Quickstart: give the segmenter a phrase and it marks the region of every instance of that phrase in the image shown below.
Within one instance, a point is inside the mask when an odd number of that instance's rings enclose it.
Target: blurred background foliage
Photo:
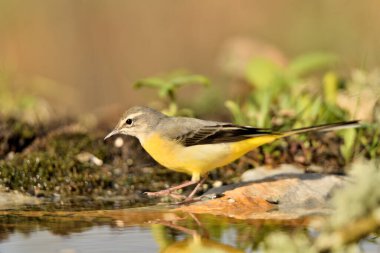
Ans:
[[[2,36],[0,43],[0,115],[16,117],[32,123],[40,123],[60,120],[63,116],[76,117],[87,126],[111,127],[125,109],[136,104],[152,106],[170,115],[194,116],[280,130],[354,119],[362,120],[364,127],[359,130],[349,130],[338,132],[339,137],[326,140],[301,136],[290,137],[294,147],[278,142],[262,147],[254,159],[266,164],[295,162],[306,165],[328,159],[313,153],[335,143],[338,150],[333,156],[336,161],[332,167],[340,168],[358,156],[374,158],[380,155],[379,131],[380,109],[380,71],[378,65],[380,54],[375,48],[380,39],[376,9],[377,2],[368,0],[357,3],[340,0],[334,1],[305,2],[298,0],[289,0],[274,4],[269,2],[243,0],[236,3],[225,1],[197,3],[193,1],[150,3],[143,1],[50,1],[42,0],[27,2],[1,0],[0,5],[0,29]],[[291,149],[303,152],[298,160],[296,153],[290,153],[290,159],[281,154]]]
[[[183,109],[179,110],[178,107],[177,94],[179,89],[187,85],[202,85],[206,87],[209,86],[210,82],[205,76],[199,75],[190,74],[185,71],[177,71],[164,76],[151,77],[139,80],[133,86],[138,89],[144,87],[152,88],[156,90],[160,99],[164,102],[166,108],[161,111],[170,116],[176,116],[180,115],[185,116],[193,116],[193,112],[189,109]]]
[[[148,104],[156,95],[148,89],[137,93],[133,88],[133,83],[143,77],[155,76],[185,67],[195,73],[202,73],[212,81],[214,86],[206,93],[214,98],[213,102],[204,103],[196,98],[205,96],[197,88],[188,87],[179,92],[177,100],[197,108],[209,105],[208,112],[223,111],[223,100],[228,99],[235,100],[245,95],[245,86],[236,84],[225,74],[243,77],[258,84],[254,71],[265,66],[267,71],[279,72],[274,78],[287,85],[296,83],[310,63],[312,68],[332,62],[331,57],[324,54],[310,58],[308,52],[328,52],[340,60],[336,67],[340,75],[349,76],[352,69],[372,70],[377,66],[380,56],[377,46],[380,42],[380,22],[377,11],[378,1],[366,0],[360,2],[340,0],[332,1],[313,1],[289,0],[278,2],[241,0],[237,2],[225,1],[183,1],[167,0],[158,2],[138,1],[76,1],[40,0],[34,1],[0,0],[0,71],[13,79],[9,84],[13,90],[22,91],[29,96],[17,101],[23,106],[33,104],[30,94],[41,97],[54,108],[54,113],[101,113],[113,118],[126,108],[135,104]],[[264,124],[266,119],[261,116],[259,123]],[[262,57],[275,60],[269,62]]]

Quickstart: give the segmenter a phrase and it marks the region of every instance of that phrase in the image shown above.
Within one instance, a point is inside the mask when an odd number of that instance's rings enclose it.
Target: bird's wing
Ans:
[[[239,141],[257,136],[261,136],[271,134],[271,130],[267,129],[250,127],[251,126],[242,126],[226,123],[211,121],[206,121],[189,118],[177,118],[169,125],[173,126],[172,130],[167,128],[165,132],[167,133],[171,132],[170,137],[185,146],[189,146],[207,144],[225,143]]]

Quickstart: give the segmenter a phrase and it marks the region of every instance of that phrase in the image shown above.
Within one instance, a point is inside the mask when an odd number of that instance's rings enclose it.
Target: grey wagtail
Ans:
[[[191,200],[194,195],[200,186],[206,179],[208,172],[228,164],[242,156],[251,150],[259,146],[290,135],[314,131],[327,131],[360,126],[358,121],[352,121],[327,124],[302,128],[281,132],[274,132],[269,129],[250,127],[252,126],[241,126],[230,123],[203,120],[194,118],[182,117],[170,117],[148,107],[136,106],[126,111],[112,132],[107,135],[105,139],[117,134],[131,135],[137,137],[143,147],[158,163],[171,170],[188,174],[192,176],[191,180],[179,185],[157,192],[146,192],[150,196],[170,195],[174,197],[178,197],[173,191],[192,185],[197,184],[186,200]]]

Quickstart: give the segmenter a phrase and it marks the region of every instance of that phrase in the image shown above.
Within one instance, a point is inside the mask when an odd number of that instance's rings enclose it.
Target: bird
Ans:
[[[192,192],[185,198],[185,202],[192,200],[194,196],[206,179],[209,172],[226,165],[238,159],[253,149],[281,138],[296,134],[304,133],[308,132],[338,130],[344,128],[358,127],[360,124],[358,120],[319,125],[285,131],[276,131],[266,128],[260,128],[249,126],[243,126],[231,123],[205,120],[188,117],[180,117],[168,116],[158,111],[148,107],[142,106],[134,106],[127,110],[123,115],[115,127],[104,139],[105,140],[117,134],[133,136],[137,138],[142,146],[153,159],[166,168],[178,172],[185,173],[191,176],[191,180],[185,182],[179,185],[155,192],[145,192],[149,196],[157,197],[168,195],[178,199],[184,197],[175,193],[175,191],[189,186],[196,185]]]

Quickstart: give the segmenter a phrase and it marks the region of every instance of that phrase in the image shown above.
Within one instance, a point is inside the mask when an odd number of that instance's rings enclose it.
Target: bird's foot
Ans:
[[[173,192],[180,189],[187,187],[191,185],[197,184],[199,182],[193,181],[187,181],[179,185],[171,187],[167,189],[155,192],[145,192],[146,195],[152,197],[157,197],[170,195],[173,196],[177,196],[177,197],[173,197],[178,199],[178,195],[179,196],[182,196],[180,195],[171,193]]]
[[[197,201],[194,197],[194,196],[201,186],[205,181],[207,177],[206,175],[202,180],[198,181],[188,181],[176,186],[163,190],[155,192],[145,192],[146,195],[150,197],[154,197],[169,196],[177,200],[178,200],[182,201],[176,204],[188,204]],[[190,194],[190,195],[186,197],[182,195],[173,193],[174,191],[190,186],[196,184],[196,186]]]
[[[145,192],[143,193],[150,197],[156,197],[170,195],[171,193],[172,192],[168,189],[164,189],[166,190],[163,190],[155,192]]]
[[[170,189],[166,189],[156,192],[147,192],[143,193],[150,197],[156,197],[169,196],[173,198],[174,199],[178,200],[182,200],[186,198],[187,197],[180,194],[173,193]]]

